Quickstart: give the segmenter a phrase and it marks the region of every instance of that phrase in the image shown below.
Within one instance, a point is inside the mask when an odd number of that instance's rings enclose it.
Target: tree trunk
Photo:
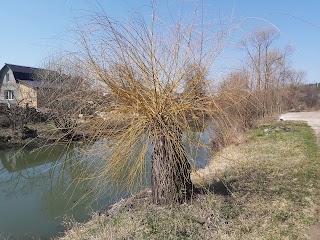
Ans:
[[[152,157],[152,174],[151,178],[152,190],[152,196],[154,204],[165,204],[177,202],[185,202],[191,198],[192,190],[192,185],[190,176],[191,166],[186,157],[182,144],[181,134],[174,131],[169,135],[165,134],[155,137],[153,143],[154,151]],[[170,136],[172,134],[177,134],[173,141]]]

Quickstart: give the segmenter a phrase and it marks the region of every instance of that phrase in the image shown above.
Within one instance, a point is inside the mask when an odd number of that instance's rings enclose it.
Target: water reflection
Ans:
[[[186,150],[187,157],[190,161],[191,165],[195,168],[204,168],[213,156],[212,149],[212,139],[213,139],[215,135],[215,131],[214,131],[212,126],[210,127],[207,126],[205,130],[203,132],[199,131],[200,132],[186,133],[183,136],[183,138],[184,146]]]
[[[30,147],[26,147],[22,149],[11,149],[2,151],[1,160],[2,164],[7,171],[11,173],[35,167],[52,162],[55,162],[59,160],[67,150],[67,148],[59,146],[54,146],[50,147],[46,147],[40,148],[35,149]]]
[[[85,158],[78,148],[67,146],[50,146],[38,149],[28,148],[4,150],[0,150],[0,233],[4,233],[5,236],[11,235],[13,239],[21,236],[25,239],[27,233],[30,236],[39,236],[46,238],[56,235],[63,230],[61,223],[65,215],[72,216],[78,221],[85,221],[88,217],[88,212],[96,209],[103,204],[107,204],[108,199],[99,200],[95,193],[94,188],[94,183],[90,177],[92,173],[90,166],[86,164]]]
[[[72,146],[49,146],[38,148],[26,147],[22,149],[16,149],[0,150],[0,237],[2,232],[7,236],[11,235],[13,240],[19,237],[26,240],[26,236],[40,236],[44,239],[56,235],[64,230],[61,224],[65,216],[71,216],[78,221],[85,221],[89,217],[88,213],[109,205],[120,197],[126,196],[129,192],[122,192],[116,196],[113,188],[107,189],[108,182],[104,179],[96,179],[97,171],[104,167],[109,156],[107,148],[102,148],[105,142],[98,142],[88,149]],[[187,156],[196,167],[203,167],[211,156],[210,145],[210,138],[214,133],[207,131],[190,134],[184,134],[183,139],[187,152]],[[150,143],[146,160],[145,184],[148,184],[151,165],[150,158],[152,147]],[[100,189],[102,181],[106,189]]]

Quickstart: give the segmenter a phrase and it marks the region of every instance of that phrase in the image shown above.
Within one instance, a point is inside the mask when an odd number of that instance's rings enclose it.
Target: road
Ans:
[[[279,117],[285,121],[287,120],[302,121],[306,121],[311,127],[314,130],[317,137],[317,142],[320,146],[320,111],[317,111],[313,112],[291,112],[283,114]]]

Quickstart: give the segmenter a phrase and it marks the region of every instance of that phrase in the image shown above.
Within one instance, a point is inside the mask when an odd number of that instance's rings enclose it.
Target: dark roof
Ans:
[[[60,87],[56,84],[52,83],[46,83],[38,81],[22,80],[17,80],[18,82],[23,84],[29,86],[36,88],[45,88],[56,89]]]
[[[6,66],[10,68],[12,71],[16,80],[23,80],[34,81],[35,76],[38,71],[43,70],[39,68],[28,67],[26,66],[22,66],[10,64],[6,64]]]
[[[63,78],[62,79],[68,78],[70,79],[71,77],[67,75],[60,73],[56,71],[39,68],[30,67],[11,64],[6,63],[5,66],[12,70],[15,80],[20,83],[29,86],[36,88],[46,88],[57,89],[62,87],[62,84],[48,81],[42,81],[39,79],[37,79],[37,75],[40,71],[40,77],[44,72],[47,76],[48,73],[53,79]],[[1,71],[6,67],[3,67],[0,71]]]

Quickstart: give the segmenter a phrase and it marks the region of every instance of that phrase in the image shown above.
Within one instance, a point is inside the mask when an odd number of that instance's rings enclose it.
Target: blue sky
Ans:
[[[56,0],[52,1],[34,0],[11,0],[9,1],[2,1],[0,19],[2,33],[0,39],[0,64],[9,63],[36,67],[41,66],[50,55],[65,48],[68,49],[68,36],[70,31],[74,26],[76,19],[86,14],[87,10],[94,10],[95,0]],[[203,0],[205,15],[215,18],[219,16],[230,17],[241,19],[240,31],[248,31],[258,25],[272,24],[281,31],[281,43],[288,43],[294,46],[295,52],[292,58],[294,67],[307,73],[307,82],[320,82],[320,1],[316,0],[266,0],[262,1],[254,0]],[[102,6],[109,15],[126,17],[130,12],[139,11],[148,18],[151,14],[148,0],[99,0]],[[195,4],[196,0],[159,0],[159,13],[175,12],[180,2],[185,2],[185,14],[189,15],[190,6]],[[238,61],[242,59],[237,55]]]

